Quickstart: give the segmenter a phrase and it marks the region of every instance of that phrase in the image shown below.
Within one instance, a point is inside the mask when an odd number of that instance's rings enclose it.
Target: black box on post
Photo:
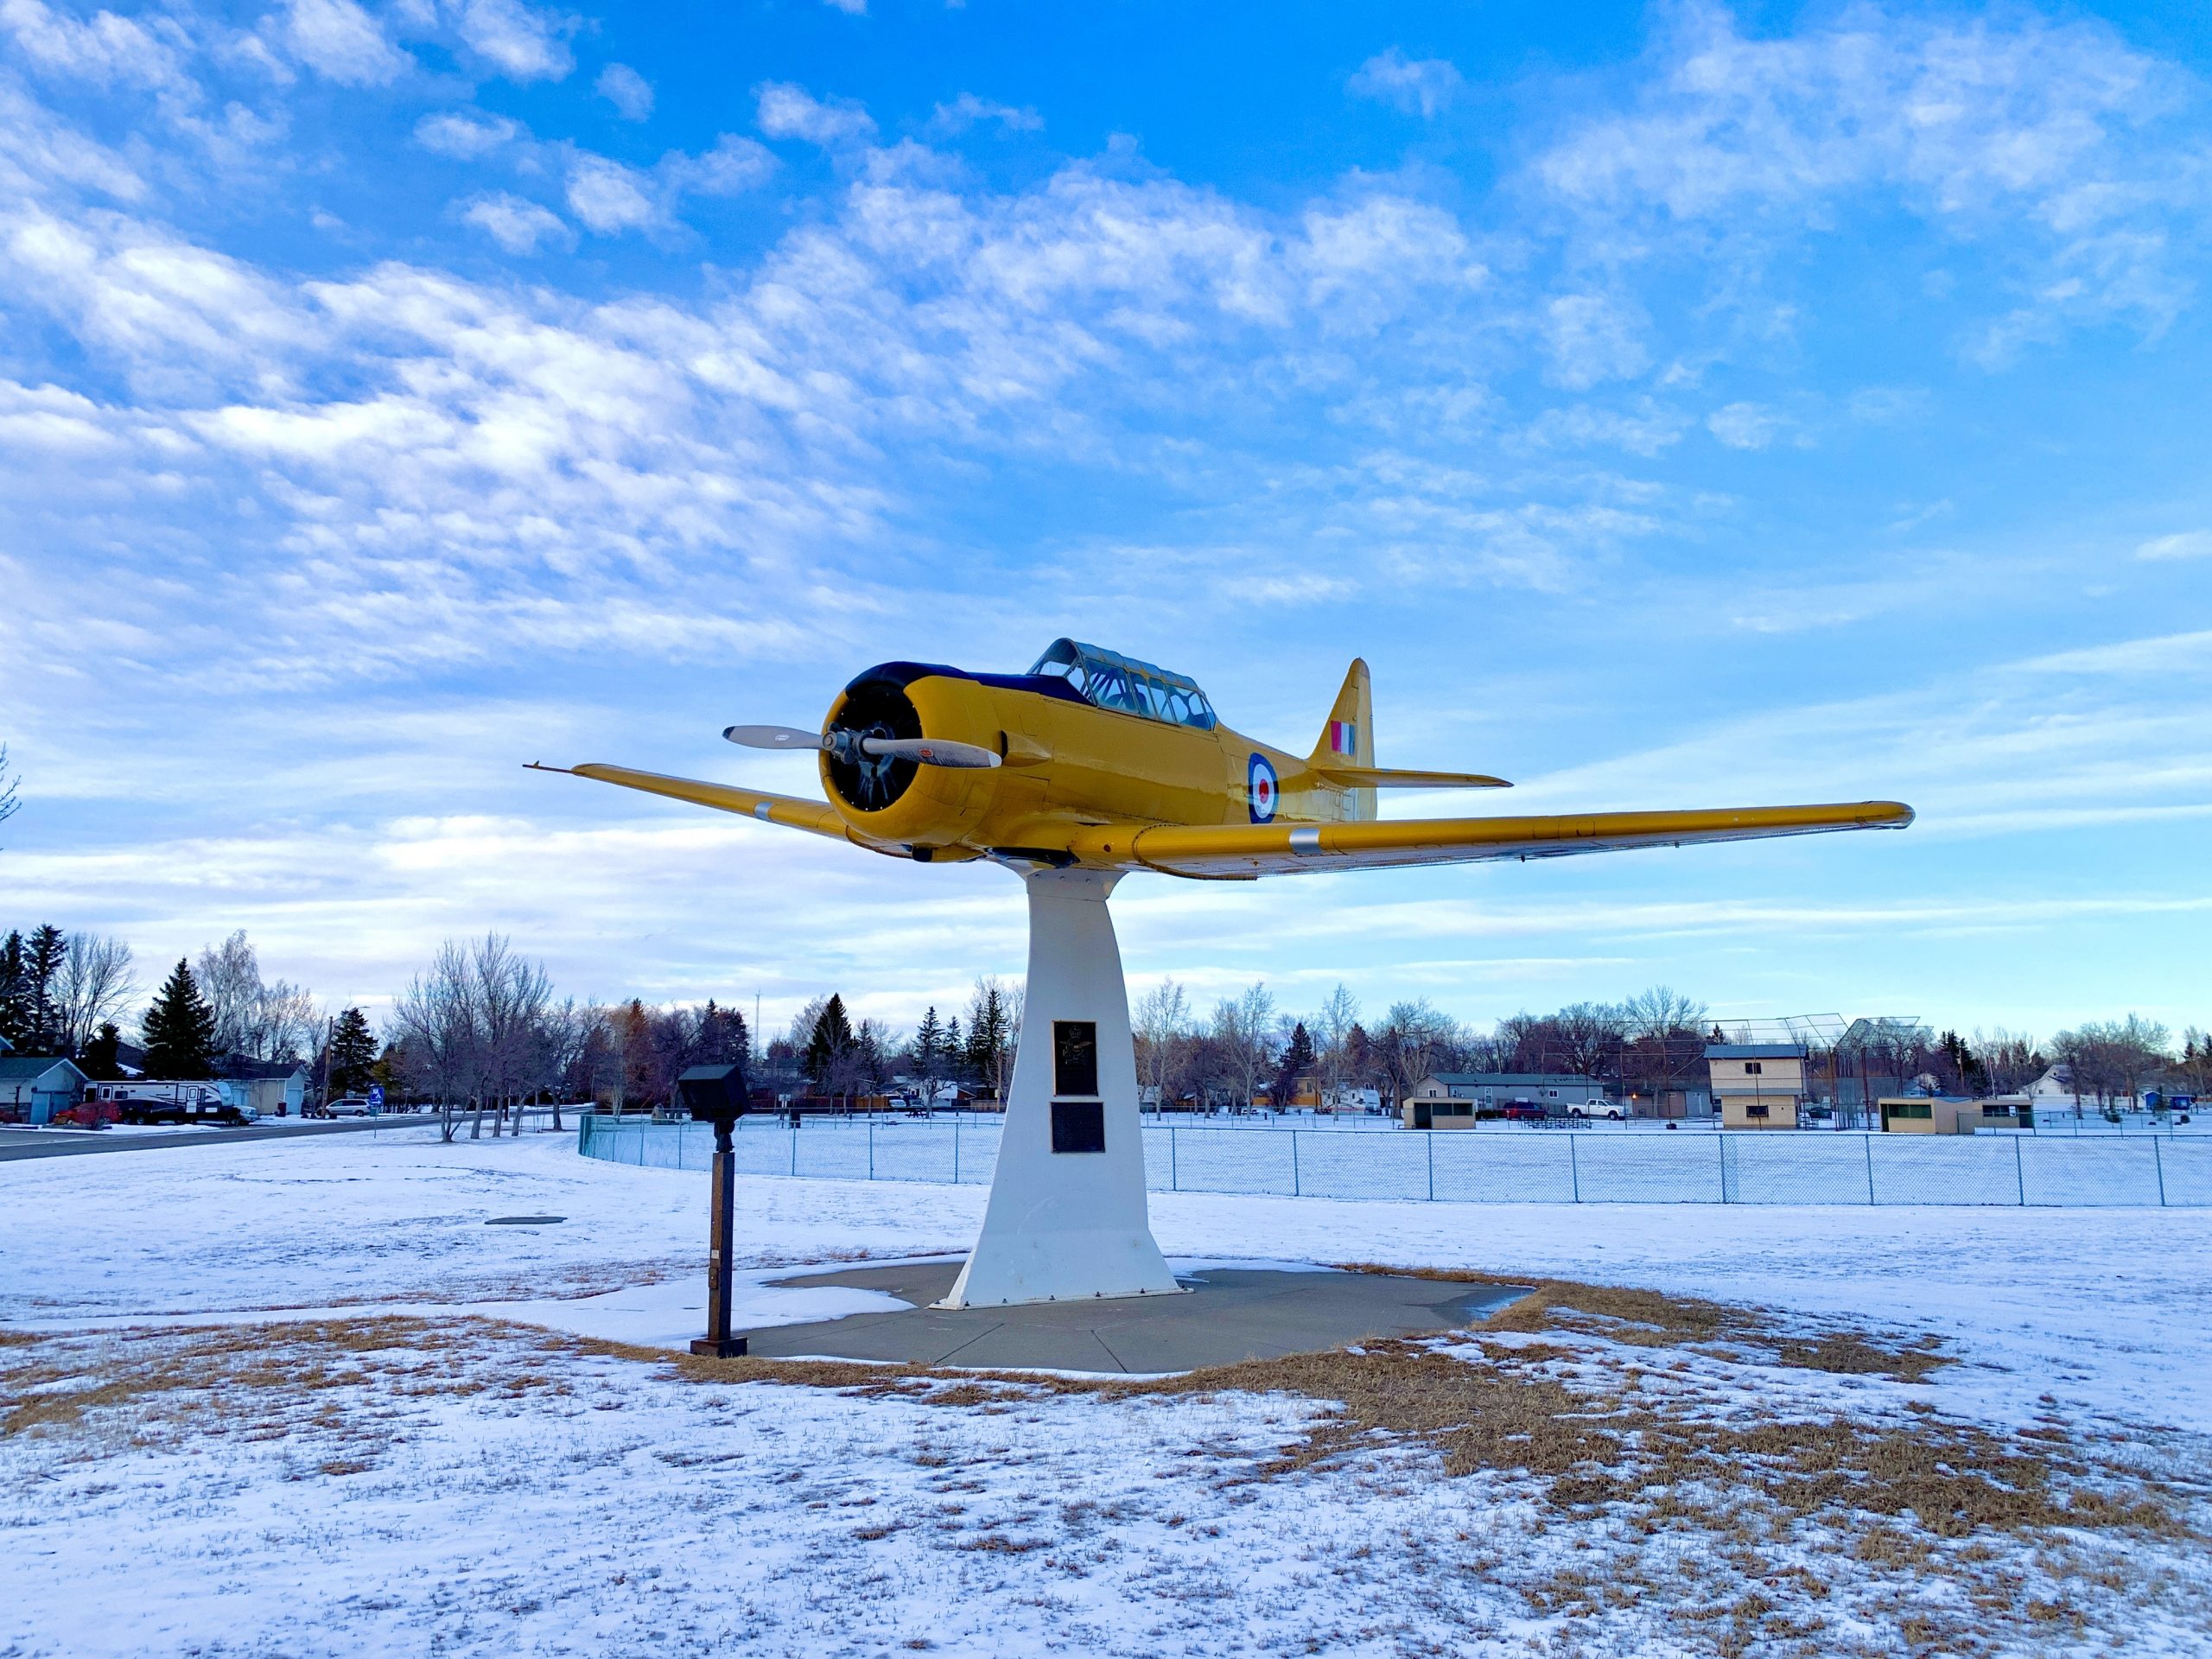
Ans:
[[[694,1119],[702,1121],[733,1120],[747,1110],[747,1095],[741,1066],[731,1064],[700,1065],[686,1069],[677,1080],[678,1097]]]

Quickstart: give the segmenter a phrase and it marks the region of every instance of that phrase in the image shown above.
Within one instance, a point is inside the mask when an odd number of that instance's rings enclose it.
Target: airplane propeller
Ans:
[[[962,769],[985,769],[1001,766],[1001,757],[982,747],[949,740],[870,735],[835,727],[826,734],[777,725],[732,725],[723,731],[724,739],[740,746],[768,750],[825,752],[850,762],[861,755],[876,760],[901,760],[919,765]]]

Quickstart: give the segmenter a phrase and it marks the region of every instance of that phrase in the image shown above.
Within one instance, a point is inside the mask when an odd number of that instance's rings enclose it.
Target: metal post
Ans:
[[[1294,1176],[1294,1197],[1301,1196],[1301,1192],[1298,1147],[1298,1133],[1295,1129],[1289,1131]]]
[[[1579,1137],[1573,1131],[1568,1131],[1570,1161],[1571,1189],[1573,1202],[1580,1204],[1579,1177],[1579,1162],[1576,1152],[1576,1142]]]
[[[1173,1126],[1169,1126],[1168,1132],[1170,1138],[1171,1167],[1171,1191],[1179,1191],[1177,1144],[1177,1129]]]
[[[1872,1134],[1862,1132],[1862,1147],[1865,1156],[1869,1206],[1872,1208],[1876,1204],[1874,1177],[1871,1151],[1872,1141]]]
[[[2024,1192],[2024,1162],[2019,1138],[2016,1133],[2014,1139],[2016,1162],[2016,1181],[2020,1207],[2025,1207]]]
[[[954,1133],[954,1141],[952,1180],[955,1185],[959,1184],[959,1160],[961,1119],[957,1114],[953,1121]]]
[[[734,1230],[734,1154],[731,1138],[733,1119],[715,1119],[715,1150],[713,1159],[709,1204],[709,1225],[708,1329],[706,1337],[690,1344],[692,1354],[719,1358],[740,1357],[747,1352],[747,1338],[730,1335]]]
[[[872,1181],[875,1179],[874,1161],[874,1125],[872,1121],[867,1125],[868,1142],[868,1179]]]
[[[789,1131],[790,1154],[788,1173],[792,1177],[796,1177],[796,1155],[798,1128],[798,1113],[794,1109],[791,1126]]]
[[[1719,1166],[1721,1200],[1724,1204],[1731,1202],[1727,1149],[1728,1141],[1725,1129],[1715,1130]]]
[[[2163,1173],[2163,1160],[2158,1137],[2153,1135],[2152,1142],[2154,1159],[2154,1166],[2157,1175],[2160,1206],[2164,1207],[2168,1205]]]
[[[1434,1135],[1432,1130],[1426,1137],[1427,1175],[1427,1197],[1430,1201],[1434,1201]]]

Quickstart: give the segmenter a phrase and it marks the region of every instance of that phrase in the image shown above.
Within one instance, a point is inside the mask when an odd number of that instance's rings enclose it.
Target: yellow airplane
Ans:
[[[1311,753],[1300,758],[1225,727],[1192,678],[1066,638],[1053,643],[1026,675],[978,673],[944,665],[898,661],[869,668],[844,688],[819,733],[778,726],[730,726],[723,736],[749,748],[817,751],[826,801],[595,764],[542,767],[723,810],[923,862],[991,859],[1014,868],[1147,870],[1193,879],[1249,880],[1267,874],[1514,859],[1849,830],[1905,828],[1914,812],[1895,802],[1540,816],[1379,820],[1377,790],[1509,787],[1493,776],[1376,766],[1369,668],[1355,659]]]

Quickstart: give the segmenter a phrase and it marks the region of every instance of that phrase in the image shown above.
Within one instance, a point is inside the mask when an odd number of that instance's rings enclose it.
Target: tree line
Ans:
[[[359,1007],[329,1011],[302,985],[264,976],[256,949],[243,931],[176,963],[146,1003],[129,944],[45,924],[0,940],[0,1032],[19,1053],[70,1057],[94,1078],[118,1078],[127,1045],[144,1074],[170,1079],[210,1078],[237,1059],[307,1065],[317,1091],[329,1099],[382,1085],[391,1098],[440,1107],[448,1135],[461,1120],[498,1135],[524,1104],[591,1100],[635,1111],[672,1104],[680,1073],[696,1064],[740,1063],[756,1092],[855,1097],[904,1090],[929,1102],[954,1090],[1004,1099],[1022,1016],[1020,989],[978,979],[966,1007],[943,1017],[933,1005],[910,1032],[855,1013],[840,993],[817,997],[764,1040],[734,1006],[590,1002],[556,994],[547,969],[499,935],[444,943],[395,999],[379,1033]],[[1198,1012],[1185,987],[1168,978],[1147,989],[1131,1008],[1140,1081],[1153,1103],[1242,1110],[1264,1095],[1281,1107],[1307,1090],[1327,1098],[1370,1089],[1388,1106],[1434,1072],[1567,1074],[1644,1095],[1703,1086],[1705,1045],[1726,1034],[1700,1001],[1661,985],[1618,1002],[1579,1001],[1547,1014],[1516,1013],[1485,1028],[1459,1021],[1423,999],[1395,1001],[1371,1018],[1343,983],[1313,1010],[1286,1009],[1262,982]],[[2015,1092],[2060,1065],[2079,1099],[2108,1104],[2161,1084],[2201,1093],[2212,1084],[2212,1037],[2190,1027],[2177,1043],[2164,1026],[2133,1015],[2063,1030],[2045,1042],[2003,1030],[1965,1035],[1900,1021],[1865,1022],[1851,1061],[1861,1076],[1974,1096]]]

